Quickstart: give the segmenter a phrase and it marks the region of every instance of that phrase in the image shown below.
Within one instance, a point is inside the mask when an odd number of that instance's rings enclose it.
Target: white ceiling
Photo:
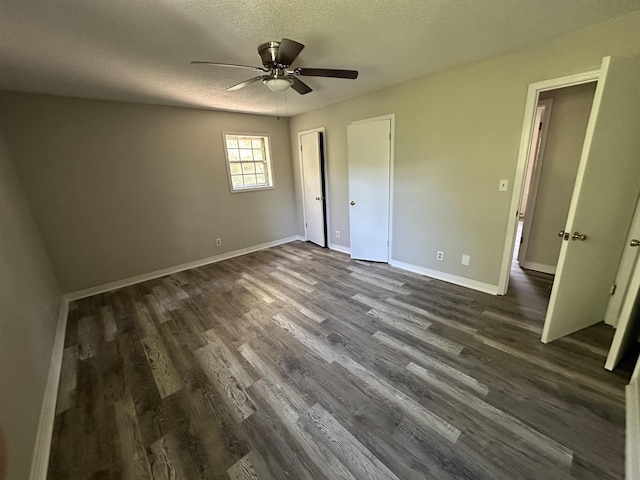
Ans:
[[[470,61],[522,48],[534,42],[640,9],[640,0],[288,0],[0,0],[0,89],[113,100],[230,110],[285,116],[294,115]],[[304,81],[315,90],[302,97],[292,90],[277,95],[258,82],[238,91],[226,92],[225,88],[258,74],[249,70],[190,65],[192,59],[261,66],[257,45],[284,37],[293,39],[307,45],[293,66],[357,69],[361,74],[357,80],[304,77]]]

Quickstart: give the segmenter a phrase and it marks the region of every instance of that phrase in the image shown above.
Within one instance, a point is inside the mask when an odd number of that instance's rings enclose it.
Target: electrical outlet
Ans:
[[[444,253],[441,251],[437,251],[436,259],[440,261],[444,260],[443,259]]]
[[[467,266],[471,265],[470,264],[470,256],[468,255],[462,255],[462,259],[461,261],[462,265]]]
[[[336,238],[340,238],[340,231],[338,230],[336,230],[336,234],[335,232]]]
[[[220,238],[217,238],[216,240],[216,244],[217,246],[221,246],[222,244],[222,242]]]

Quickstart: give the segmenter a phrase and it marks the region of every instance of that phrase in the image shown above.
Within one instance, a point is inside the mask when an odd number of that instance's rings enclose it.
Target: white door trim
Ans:
[[[302,204],[304,228],[304,239],[308,242],[306,205],[305,200],[305,196],[303,160],[301,152],[302,146],[302,141],[301,137],[306,134],[313,133],[322,133],[322,155],[321,159],[322,165],[324,185],[325,219],[325,223],[326,237],[325,242],[328,248],[330,245],[331,232],[330,223],[330,205],[329,200],[328,167],[326,148],[326,138],[325,127],[319,127],[317,128],[301,131],[297,133],[298,141],[298,159],[300,175],[300,191],[302,199]]]
[[[351,122],[351,124],[357,124],[375,121],[386,120],[390,120],[390,139],[389,146],[390,150],[389,155],[389,207],[388,230],[388,243],[387,256],[389,264],[392,260],[393,232],[394,199],[395,146],[395,115],[394,113]]]
[[[522,193],[533,127],[539,94],[543,91],[572,86],[597,81],[600,75],[600,69],[597,69],[581,73],[542,81],[529,84],[526,100],[522,131],[517,163],[513,184],[513,190],[510,205],[498,286],[498,295],[504,295],[507,291],[518,220],[518,210]]]

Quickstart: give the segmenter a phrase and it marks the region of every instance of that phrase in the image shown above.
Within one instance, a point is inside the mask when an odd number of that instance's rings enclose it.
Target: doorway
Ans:
[[[509,290],[515,298],[521,299],[544,315],[547,310],[562,239],[556,233],[563,228],[567,217],[595,92],[595,81],[577,85],[539,91],[531,134],[528,156],[518,214],[518,220],[510,273]]]
[[[498,286],[498,295],[506,295],[512,270],[515,265],[519,265],[518,257],[514,258],[514,254],[516,243],[521,241],[523,235],[518,235],[518,230],[524,223],[520,224],[520,211],[527,172],[532,154],[532,146],[536,147],[537,143],[532,141],[536,126],[539,102],[545,98],[539,98],[544,93],[597,82],[600,75],[600,69],[579,74],[533,83],[529,85],[525,107],[525,112],[515,177],[510,209],[513,214],[509,221],[507,228],[502,264]],[[531,232],[537,230],[533,219],[537,204],[543,201],[537,198],[544,198],[544,194],[540,192],[540,187],[543,183],[542,168],[538,168],[538,173],[540,177],[535,185],[536,169],[532,170],[531,181],[525,214],[531,216],[531,224],[528,234],[530,240]],[[532,246],[529,240],[525,248],[519,245],[520,255],[528,255]],[[543,157],[547,149],[545,142],[544,150],[540,145],[540,153]],[[554,229],[546,233],[551,235],[557,235],[558,231]],[[523,257],[523,265],[526,261],[533,263],[530,258]],[[535,202],[531,195],[536,195]],[[553,169],[548,167],[551,174]]]
[[[298,133],[300,160],[301,184],[305,240],[323,247],[327,247],[327,219],[328,215],[327,208],[326,168],[324,150],[324,128],[319,128]]]
[[[542,91],[539,95],[529,150],[530,152],[519,210],[519,227],[515,243],[520,247],[516,258],[514,251],[514,259],[521,268],[548,274],[555,274],[562,239],[556,235],[565,225],[577,176],[583,146],[595,93],[596,82],[590,82],[579,85]]]
[[[553,103],[553,98],[539,99],[536,109],[536,113],[529,150],[529,155],[522,194],[518,211],[519,220],[514,253],[514,259],[521,267],[546,273],[553,273],[540,268],[536,268],[532,265],[525,265],[529,243],[529,238],[536,205],[536,202],[544,158],[547,137],[549,132],[551,112]]]

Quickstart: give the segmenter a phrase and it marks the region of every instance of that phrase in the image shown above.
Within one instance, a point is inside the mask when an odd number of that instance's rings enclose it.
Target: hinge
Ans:
[[[613,285],[612,286],[610,290],[610,295],[614,295],[617,288],[617,285],[615,284]]]
[[[391,141],[391,133],[389,133],[389,141]]]

